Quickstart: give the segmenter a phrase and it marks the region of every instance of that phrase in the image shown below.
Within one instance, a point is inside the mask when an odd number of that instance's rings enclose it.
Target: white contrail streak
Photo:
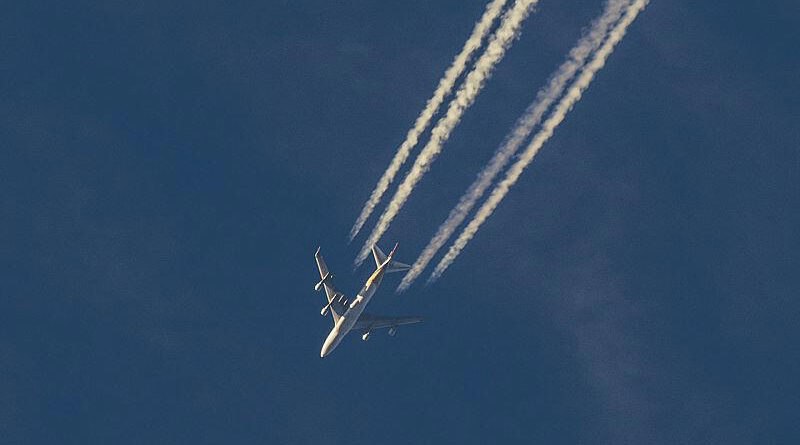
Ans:
[[[501,60],[511,43],[519,34],[520,26],[538,0],[516,0],[515,4],[505,13],[501,23],[490,39],[484,52],[476,62],[471,72],[469,73],[450,104],[446,113],[432,130],[430,139],[420,153],[390,202],[355,260],[355,265],[360,265],[369,254],[372,245],[378,241],[407,199],[416,184],[427,171],[441,150],[443,144],[448,138],[450,133],[459,122],[465,110],[471,105],[491,74],[497,62]]]
[[[425,130],[446,96],[450,93],[456,81],[463,72],[474,52],[480,47],[482,42],[495,20],[500,14],[507,0],[493,0],[487,6],[481,18],[476,24],[460,53],[456,56],[440,81],[432,96],[427,102],[425,107],[416,120],[413,127],[408,131],[406,138],[397,151],[386,171],[384,172],[351,229],[349,237],[352,242],[376,206],[412,150],[416,146],[420,134]]]
[[[604,12],[594,20],[591,27],[570,51],[566,60],[551,76],[545,88],[540,89],[535,99],[497,150],[492,158],[463,195],[414,263],[397,288],[397,292],[403,292],[414,282],[439,250],[463,221],[497,175],[505,166],[511,157],[519,148],[553,103],[561,96],[567,83],[585,63],[589,55],[602,44],[611,27],[621,16],[625,8],[630,4],[630,0],[608,0]]]
[[[505,177],[494,189],[487,200],[480,208],[473,219],[465,228],[433,271],[428,281],[429,283],[438,279],[454,260],[475,234],[481,225],[492,213],[514,184],[545,142],[551,137],[555,128],[562,122],[566,115],[579,99],[592,80],[597,71],[601,69],[617,43],[624,37],[627,28],[641,11],[645,8],[649,0],[635,0],[609,34],[608,38],[595,54],[592,59],[582,71],[553,111],[516,162],[509,169]]]

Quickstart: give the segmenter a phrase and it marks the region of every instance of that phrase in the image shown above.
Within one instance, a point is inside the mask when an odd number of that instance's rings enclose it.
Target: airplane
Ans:
[[[394,336],[399,325],[418,323],[423,320],[419,317],[394,317],[378,316],[363,312],[366,306],[382,281],[384,274],[408,270],[411,266],[393,260],[392,257],[397,247],[396,243],[394,247],[388,255],[384,254],[378,246],[373,244],[372,251],[377,268],[371,275],[353,300],[349,302],[343,294],[336,290],[331,280],[334,276],[330,273],[318,247],[315,256],[321,278],[314,288],[318,292],[323,286],[327,297],[327,304],[319,311],[323,317],[330,311],[334,324],[321,349],[320,356],[324,357],[331,353],[350,330],[363,330],[362,340],[366,341],[374,329],[388,328],[388,335]]]

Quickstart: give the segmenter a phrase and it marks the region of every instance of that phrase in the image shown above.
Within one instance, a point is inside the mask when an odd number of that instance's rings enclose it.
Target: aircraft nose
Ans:
[[[324,343],[320,353],[320,357],[324,357],[328,355],[338,344],[339,327],[335,326],[329,334]]]
[[[330,354],[330,353],[333,349],[333,342],[330,337],[329,339],[328,337],[323,345],[323,346],[320,353],[320,357],[324,357]]]

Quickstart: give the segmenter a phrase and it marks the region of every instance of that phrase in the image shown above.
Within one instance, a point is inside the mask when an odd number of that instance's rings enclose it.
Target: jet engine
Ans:
[[[395,335],[397,331],[397,327],[395,326],[393,326],[388,329],[388,335],[391,336],[395,336]]]
[[[314,287],[315,291],[319,291],[322,287],[325,284],[331,279],[333,278],[333,275],[329,272],[325,274],[325,275]]]
[[[371,333],[371,331],[366,331],[361,337],[363,341],[366,341],[369,337]]]

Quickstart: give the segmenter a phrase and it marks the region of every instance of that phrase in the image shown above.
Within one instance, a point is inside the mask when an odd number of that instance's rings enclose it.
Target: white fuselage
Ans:
[[[324,357],[332,352],[341,341],[352,328],[359,318],[380,284],[385,271],[385,265],[389,262],[386,261],[370,276],[361,290],[349,305],[348,309],[338,320],[324,342],[320,355]]]

